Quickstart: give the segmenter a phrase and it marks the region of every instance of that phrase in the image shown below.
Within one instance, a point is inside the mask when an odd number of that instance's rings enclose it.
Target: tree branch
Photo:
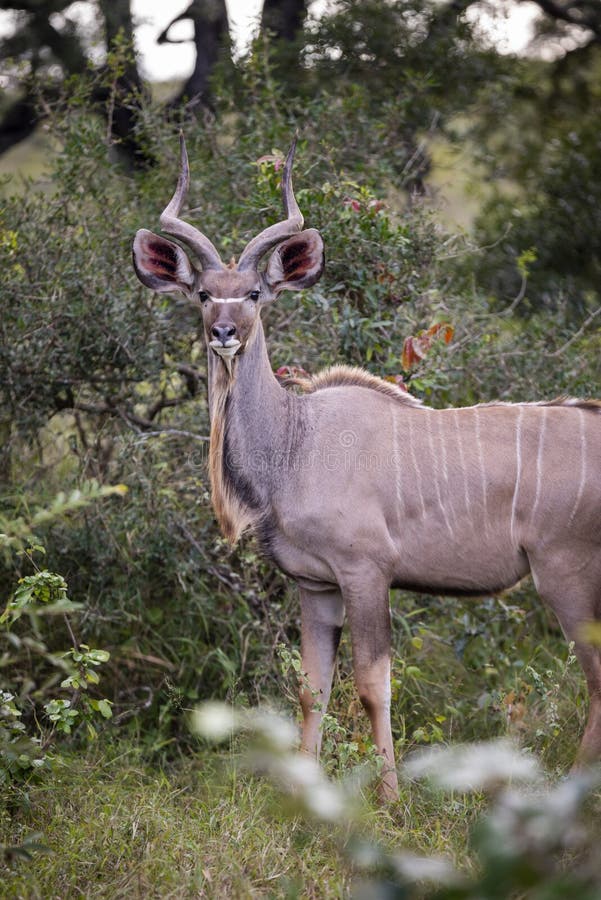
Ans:
[[[170,101],[169,106],[173,109],[185,101],[191,108],[199,103],[212,110],[208,90],[209,80],[222,48],[229,48],[229,34],[227,13],[224,0],[193,0],[186,10],[173,19],[156,41],[163,43],[182,43],[168,37],[169,30],[175,22],[191,18],[194,26],[194,40],[196,51],[194,70],[177,95]]]

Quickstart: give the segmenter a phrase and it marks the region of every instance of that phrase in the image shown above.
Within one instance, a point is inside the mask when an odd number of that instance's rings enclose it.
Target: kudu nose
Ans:
[[[228,340],[236,337],[236,327],[232,324],[216,324],[212,326],[211,331],[212,336],[220,341],[225,346]]]

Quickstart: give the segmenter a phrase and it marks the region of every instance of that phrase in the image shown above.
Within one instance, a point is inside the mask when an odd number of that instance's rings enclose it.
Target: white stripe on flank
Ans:
[[[443,415],[438,413],[439,429],[439,438],[441,449],[442,462],[443,476],[446,484],[448,485],[449,477],[447,463],[447,451],[443,423]]]
[[[459,455],[460,467],[463,475],[464,489],[464,496],[466,511],[469,515],[470,507],[469,489],[468,474],[466,470],[465,460],[461,438],[461,430],[459,418],[459,410],[453,410],[454,414],[455,427],[457,434],[458,451]]]
[[[479,412],[477,407],[474,408],[475,424],[475,435],[481,476],[482,500],[484,515],[484,527],[487,534],[489,530],[489,516],[487,502],[487,483],[482,444],[480,432]]]
[[[418,464],[414,446],[413,437],[412,416],[410,413],[407,417],[408,425],[408,435],[410,452],[416,475],[416,484],[422,508],[423,517],[426,518],[426,507],[422,487],[422,479],[420,470]]]
[[[516,422],[516,472],[515,485],[513,497],[511,513],[510,534],[512,543],[515,543],[515,523],[517,508],[517,502],[519,491],[522,463],[521,454],[522,456],[521,439],[521,424],[523,413],[523,406],[520,406],[518,416]]]
[[[584,424],[584,411],[579,408],[580,436],[581,464],[581,469],[580,480],[576,498],[568,521],[568,526],[570,526],[575,516],[583,495],[585,482],[586,468],[586,440]]]
[[[539,439],[536,463],[536,484],[535,495],[531,515],[531,521],[533,521],[537,510],[541,495],[542,481],[543,456],[545,431],[546,427],[546,418],[548,410],[546,407],[542,407],[542,421],[539,435]]]
[[[455,524],[457,523],[457,516],[456,511],[452,503],[452,492],[449,488],[449,475],[447,461],[447,450],[446,435],[443,418],[443,413],[439,411],[438,416],[439,427],[438,432],[438,437],[441,451],[442,469],[446,489],[445,493],[447,498],[448,506],[448,512],[451,513]]]
[[[439,475],[438,468],[436,464],[436,458],[430,418],[437,413],[434,411],[428,411],[425,419],[427,429],[429,446],[432,460],[432,470],[435,486],[438,504],[442,514],[448,531],[452,536],[453,532],[447,514],[445,506],[443,503],[439,481]]]
[[[402,513],[402,496],[401,473],[401,463],[398,438],[396,416],[393,414],[392,421],[393,457],[396,495],[399,506],[399,519],[401,519]]]

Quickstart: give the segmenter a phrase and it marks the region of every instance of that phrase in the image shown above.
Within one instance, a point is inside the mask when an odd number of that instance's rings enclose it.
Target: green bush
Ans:
[[[209,503],[206,463],[208,429],[205,352],[196,314],[183,301],[152,295],[137,282],[130,263],[132,237],[138,227],[155,228],[176,181],[179,122],[165,123],[162,111],[147,103],[138,127],[160,164],[133,176],[123,171],[106,144],[104,125],[88,111],[90,83],[74,82],[48,122],[56,148],[43,189],[33,185],[1,202],[2,328],[0,364],[5,512],[78,486],[90,474],[104,484],[125,483],[129,493],[120,504],[87,508],[79,517],[40,530],[51,571],[61,572],[87,611],[80,625],[83,643],[109,648],[112,662],[104,682],[120,723],[153,749],[165,747],[180,730],[183,709],[208,696],[235,696],[242,704],[281,694],[277,647],[283,642],[298,645],[298,613],[289,584],[258,555],[251,539],[230,552],[218,536]],[[433,406],[586,392],[590,369],[598,365],[597,338],[575,328],[558,297],[552,311],[539,313],[527,324],[475,289],[468,272],[473,251],[464,237],[445,233],[422,201],[401,196],[388,185],[402,150],[392,141],[367,143],[360,160],[344,151],[348,130],[363,134],[370,125],[369,93],[356,85],[351,103],[325,88],[294,110],[277,88],[260,81],[251,61],[234,88],[244,116],[231,109],[223,121],[184,122],[192,170],[189,218],[210,236],[225,256],[238,253],[252,235],[282,215],[277,164],[297,128],[300,136],[294,179],[307,224],[321,229],[326,244],[327,272],[313,292],[280,300],[265,317],[273,368],[296,365],[312,371],[332,362],[358,363],[407,386]],[[401,596],[396,600],[398,677],[396,733],[400,741],[436,741],[462,727],[480,738],[504,729],[503,716],[488,715],[516,685],[510,650],[522,639],[527,665],[545,638],[546,620],[534,611],[524,619],[495,612],[489,601],[473,604]],[[354,723],[348,651],[343,647],[338,705],[347,705]],[[484,700],[473,673],[489,655],[498,675]],[[482,650],[472,663],[469,627],[481,622],[482,641],[501,642],[501,651]],[[428,343],[422,360],[406,361],[402,348],[407,338]],[[442,687],[440,663],[420,629],[445,646],[446,690]],[[398,103],[394,119],[412,128],[411,110]],[[28,574],[19,560],[6,564],[10,579]],[[462,703],[453,694],[472,675],[471,686]],[[440,326],[451,341],[428,338]]]
[[[19,798],[27,784],[39,772],[50,767],[54,758],[57,736],[80,732],[84,724],[88,739],[96,738],[95,719],[112,719],[111,702],[104,697],[93,696],[99,681],[98,668],[109,660],[111,654],[102,649],[94,649],[76,639],[71,617],[81,612],[83,606],[70,600],[64,577],[40,566],[37,561],[46,552],[33,531],[112,494],[123,494],[123,487],[101,487],[92,482],[83,490],[76,490],[69,495],[59,494],[49,508],[39,509],[27,520],[22,517],[0,518],[0,549],[8,562],[13,554],[21,557],[32,573],[21,577],[5,603],[0,619],[0,784],[3,800]],[[50,650],[46,634],[59,631],[47,623],[62,621],[61,637],[72,645],[61,653]]]

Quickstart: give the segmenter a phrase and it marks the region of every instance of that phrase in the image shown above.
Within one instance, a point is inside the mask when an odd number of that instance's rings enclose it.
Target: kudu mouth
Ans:
[[[217,354],[223,361],[230,376],[232,375],[232,364],[235,356],[242,345],[241,341],[235,338],[230,338],[224,342],[219,339],[214,339],[209,342],[209,346],[215,354]]]

